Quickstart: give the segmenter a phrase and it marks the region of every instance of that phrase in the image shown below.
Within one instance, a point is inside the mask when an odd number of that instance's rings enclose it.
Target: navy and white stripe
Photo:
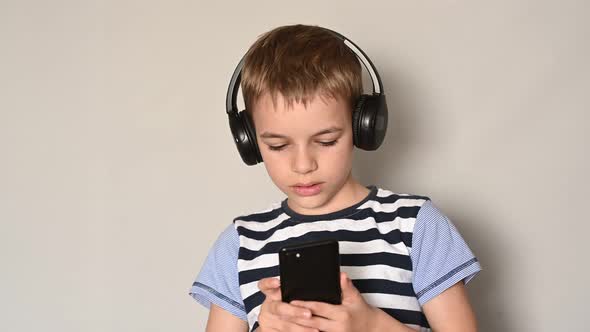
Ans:
[[[428,198],[419,196],[401,195],[373,187],[366,199],[351,207],[331,214],[316,216],[302,216],[291,210],[285,202],[274,210],[235,219],[234,224],[239,235],[240,247],[238,261],[238,273],[241,292],[249,323],[253,331],[257,326],[257,320],[264,297],[258,288],[257,283],[260,279],[270,277],[279,277],[277,251],[283,246],[295,243],[332,238],[339,241],[341,261],[341,271],[346,272],[369,304],[382,309],[403,323],[413,327],[429,329],[427,319],[423,314],[412,284],[413,274],[409,248],[412,244],[412,234],[417,215],[422,205]]]

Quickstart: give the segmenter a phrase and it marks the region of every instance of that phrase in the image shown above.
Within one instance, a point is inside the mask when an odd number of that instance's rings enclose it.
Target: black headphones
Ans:
[[[332,33],[344,42],[355,54],[370,74],[373,88],[373,95],[362,94],[357,101],[353,114],[352,124],[353,128],[353,141],[355,146],[361,149],[371,151],[376,150],[382,143],[386,134],[388,119],[388,111],[382,83],[376,68],[366,54],[354,43],[342,35],[326,28],[322,28]],[[237,96],[241,78],[241,72],[245,56],[240,61],[234,71],[229,84],[226,99],[226,109],[229,119],[230,128],[235,142],[242,159],[248,166],[263,162],[257,142],[254,126],[249,114],[245,111],[238,112],[237,103]]]

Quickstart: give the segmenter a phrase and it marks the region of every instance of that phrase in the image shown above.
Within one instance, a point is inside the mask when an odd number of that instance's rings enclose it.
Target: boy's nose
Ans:
[[[315,171],[317,168],[317,163],[313,155],[306,148],[300,148],[296,153],[292,161],[292,168],[294,172],[301,174],[306,174]]]

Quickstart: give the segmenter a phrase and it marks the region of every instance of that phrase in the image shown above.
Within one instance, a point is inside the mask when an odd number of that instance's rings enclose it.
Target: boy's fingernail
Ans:
[[[306,318],[310,318],[311,316],[311,312],[307,311],[303,311],[305,312],[302,312],[302,316]]]

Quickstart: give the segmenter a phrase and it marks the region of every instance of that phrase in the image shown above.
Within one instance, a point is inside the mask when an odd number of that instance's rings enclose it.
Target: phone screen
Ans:
[[[294,300],[313,301],[317,301],[335,304],[341,304],[340,269],[340,264],[338,242],[334,240],[308,242],[296,245],[292,245],[281,248],[279,252],[279,267],[280,271],[282,302],[288,302]]]

